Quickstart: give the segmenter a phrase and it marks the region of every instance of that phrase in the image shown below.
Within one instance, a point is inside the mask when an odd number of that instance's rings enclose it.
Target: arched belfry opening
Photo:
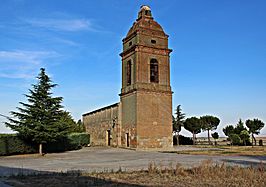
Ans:
[[[150,60],[150,82],[153,83],[159,83],[159,75],[158,62],[157,60],[153,58],[153,59]]]
[[[126,71],[126,78],[127,86],[130,85],[131,85],[132,77],[132,63],[130,59],[128,62],[127,60]]]

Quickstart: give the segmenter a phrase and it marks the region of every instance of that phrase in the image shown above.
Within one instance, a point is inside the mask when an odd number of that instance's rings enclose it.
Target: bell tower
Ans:
[[[170,83],[170,54],[172,50],[168,48],[168,36],[163,30],[161,26],[153,19],[150,7],[148,6],[141,6],[137,19],[123,40],[123,51],[120,55],[122,58],[122,87],[120,95],[121,107],[121,145],[127,147],[144,149],[147,148],[171,148],[173,144],[172,141],[172,93]]]

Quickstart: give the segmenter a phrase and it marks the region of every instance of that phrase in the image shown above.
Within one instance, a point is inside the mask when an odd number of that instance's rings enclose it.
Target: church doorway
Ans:
[[[129,147],[129,133],[126,133],[126,147]]]
[[[111,145],[111,130],[107,130],[106,133],[106,145],[109,146]]]

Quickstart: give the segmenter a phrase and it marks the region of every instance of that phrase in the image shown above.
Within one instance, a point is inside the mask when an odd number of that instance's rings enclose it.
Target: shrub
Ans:
[[[89,144],[89,134],[85,133],[72,133],[70,134],[64,138],[60,139],[59,141],[47,144],[44,145],[44,151],[49,153],[50,152],[60,152],[73,150],[77,150],[82,148],[82,146],[85,146]]]
[[[35,144],[31,144],[28,142],[24,141],[19,138],[17,134],[0,134],[0,154],[1,156],[5,155],[20,154],[36,153],[37,151],[37,147]]]
[[[240,139],[241,137],[242,144],[246,146],[250,141],[250,136],[248,131],[246,130],[242,130],[239,135]]]
[[[180,135],[179,136],[179,144],[182,145],[193,145],[193,142],[192,138],[187,137]]]
[[[62,138],[59,140],[55,142],[51,142],[49,143],[43,144],[43,152],[46,153],[58,152],[62,152],[70,150],[74,150],[75,149],[71,147],[73,146],[70,146],[69,140],[66,135],[66,137]]]
[[[70,143],[79,145],[80,146],[86,146],[90,143],[89,134],[85,133],[73,133],[68,136],[68,137],[70,141]]]
[[[0,156],[7,155],[20,154],[37,153],[38,151],[38,145],[21,140],[20,137],[16,134],[0,134]],[[45,153],[56,152],[61,152],[65,151],[76,150],[82,148],[82,146],[85,146],[89,144],[89,135],[85,133],[73,133],[55,142],[44,144],[43,145],[43,149]]]
[[[242,142],[241,141],[240,137],[236,134],[230,134],[230,136],[229,137],[233,145],[238,145]]]

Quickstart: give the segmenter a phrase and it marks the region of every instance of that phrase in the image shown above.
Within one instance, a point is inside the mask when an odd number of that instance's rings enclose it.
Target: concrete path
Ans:
[[[171,153],[165,153],[141,151],[137,151],[125,149],[102,147],[93,147],[89,148],[84,148],[80,150],[61,153],[48,154],[43,157],[35,154],[33,155],[21,155],[4,157],[0,157],[0,176],[5,176],[21,174],[60,172],[64,172],[76,170],[89,172],[113,170],[115,171],[120,168],[123,170],[135,170],[146,169],[151,162],[154,162],[159,165],[168,166],[171,164],[175,167],[176,163],[179,163],[186,167],[191,167],[199,164],[204,160],[213,160],[213,162],[231,164],[236,164],[244,166],[255,165],[262,163],[266,164],[266,156],[216,156],[194,155],[190,155]],[[189,148],[183,147],[184,150]]]

